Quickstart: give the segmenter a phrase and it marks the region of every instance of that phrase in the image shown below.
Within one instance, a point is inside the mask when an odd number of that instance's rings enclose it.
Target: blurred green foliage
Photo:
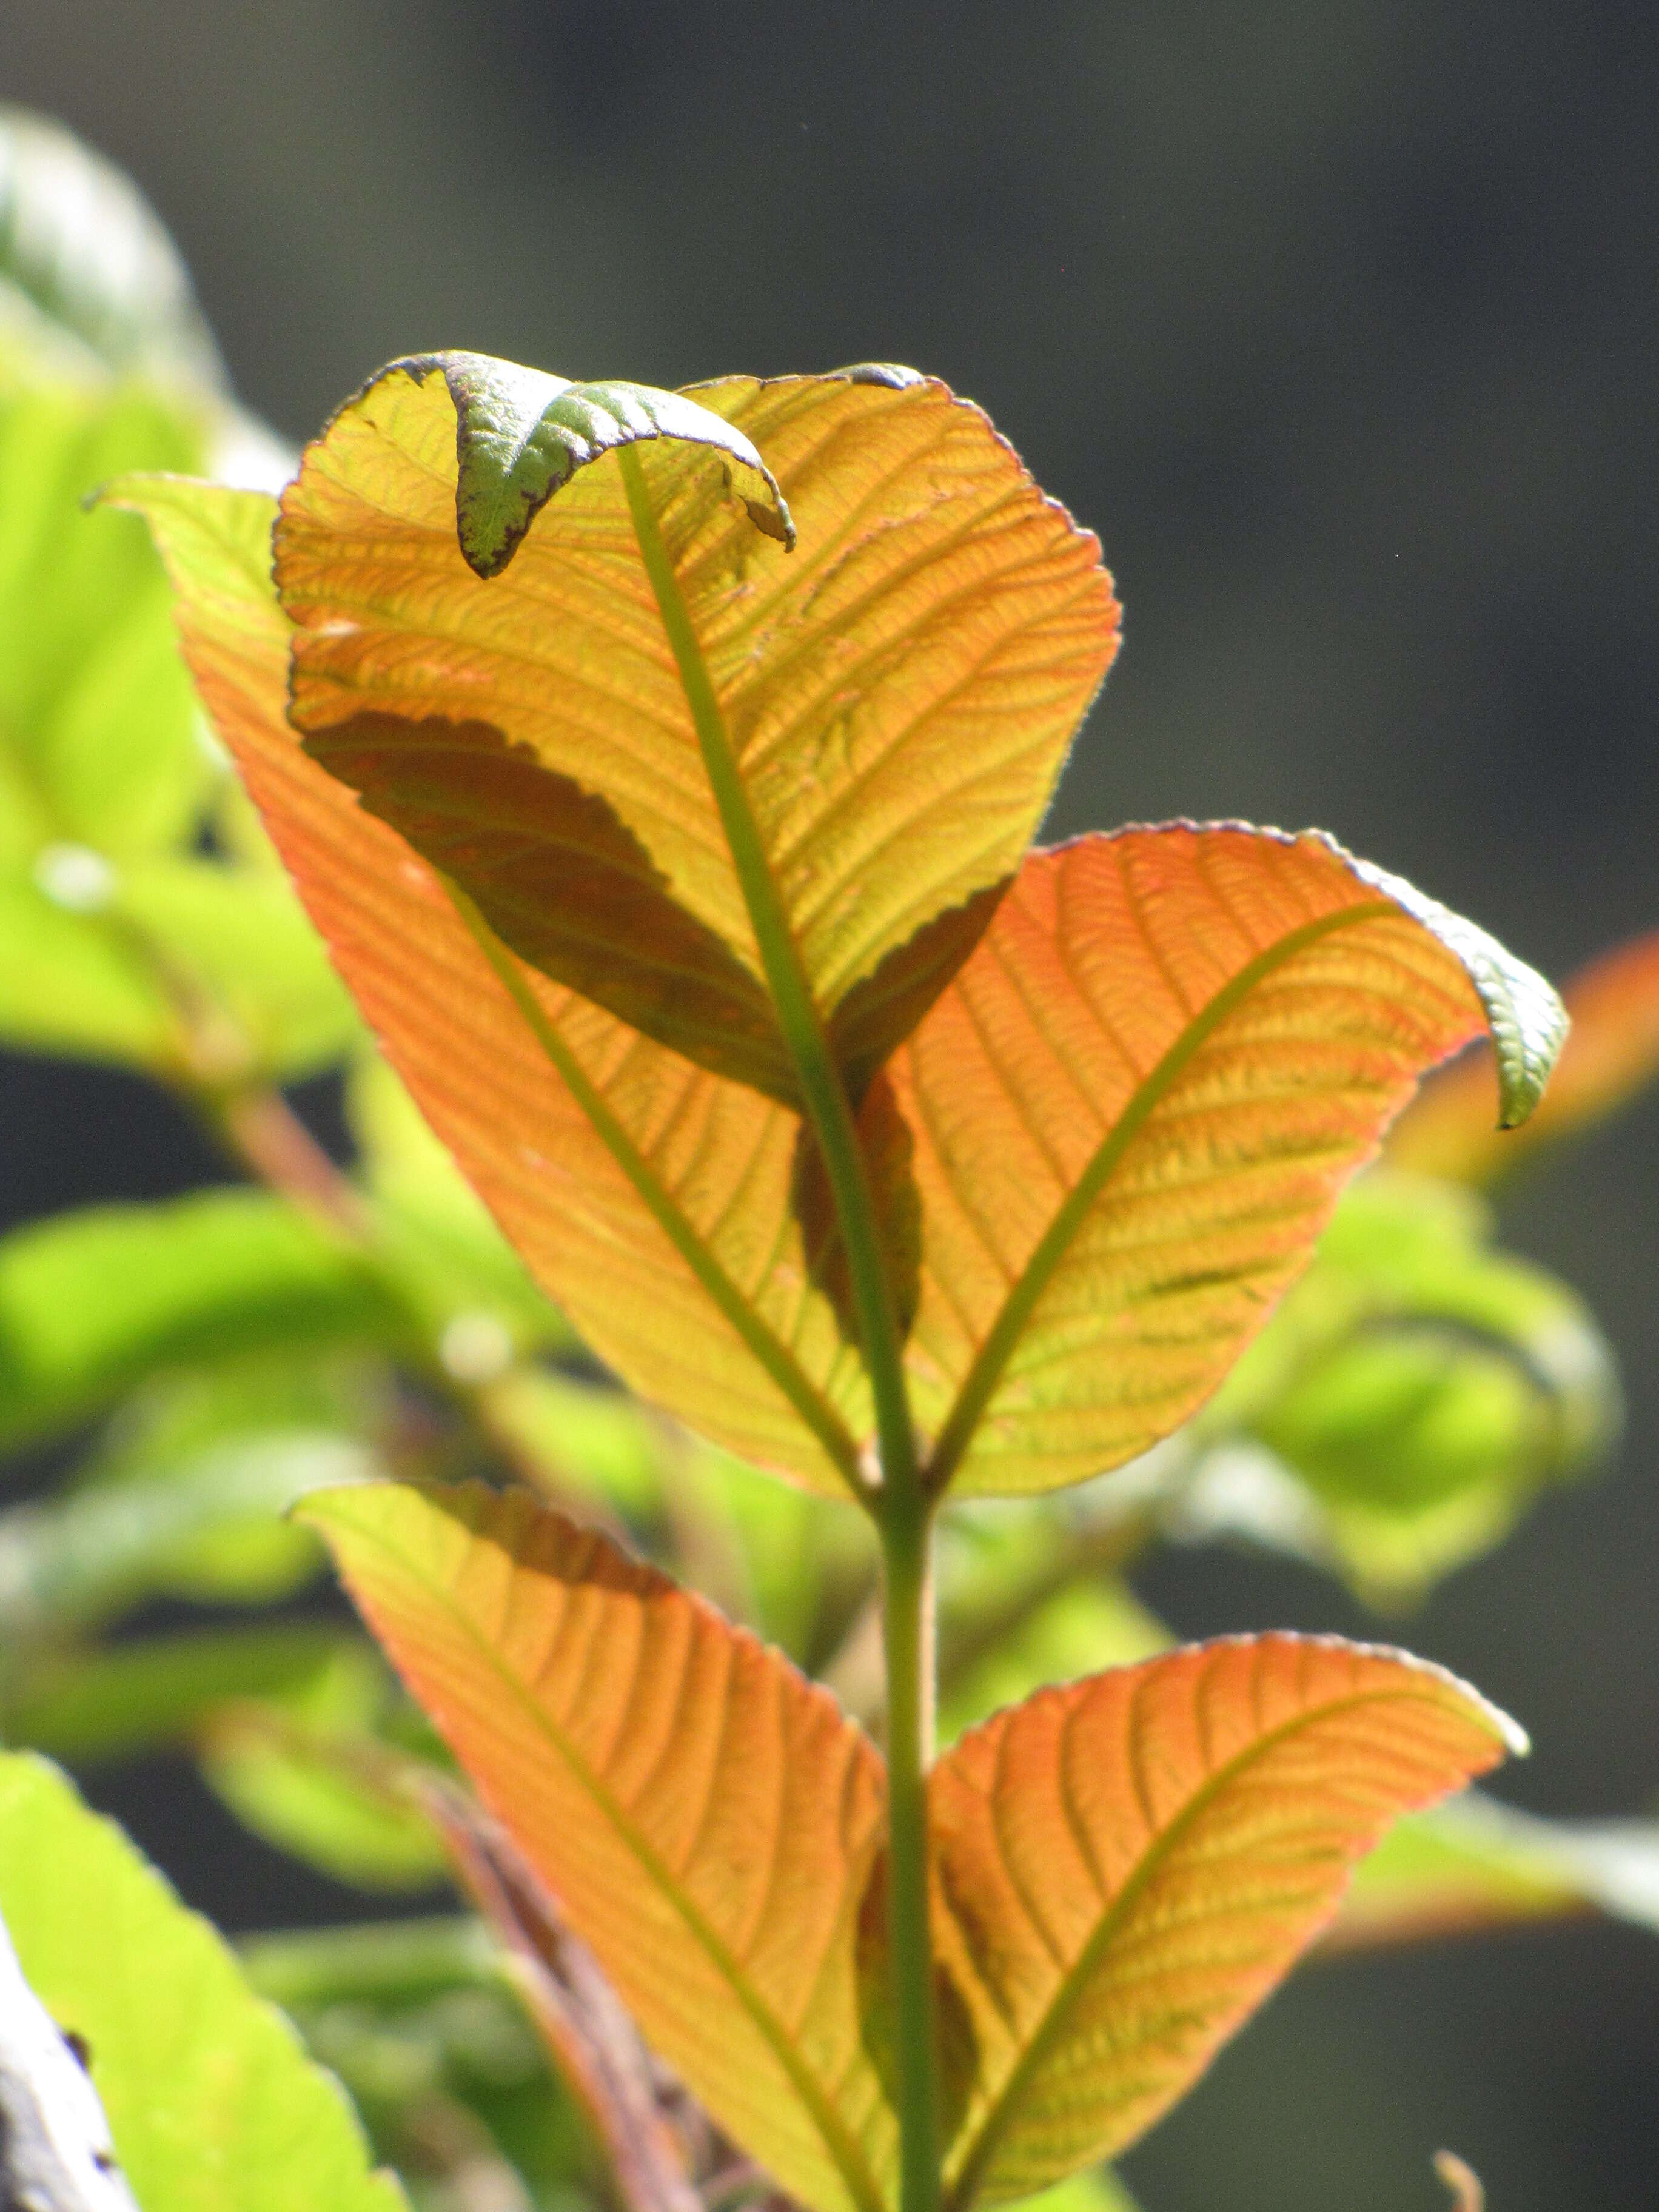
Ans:
[[[52,1482],[0,1511],[0,1728],[76,1769],[180,1749],[248,1827],[338,1881],[372,1893],[431,1891],[449,1862],[430,1810],[444,1759],[374,1650],[317,1592],[320,1554],[283,1516],[306,1489],[387,1471],[518,1480],[623,1534],[830,1681],[855,1711],[876,1708],[875,1559],[862,1517],[761,1477],[619,1392],[588,1362],[372,1048],[203,721],[176,658],[163,579],[137,520],[83,507],[103,479],[131,470],[282,469],[276,442],[236,411],[166,234],[124,182],[54,131],[0,114],[0,1043],[137,1069],[171,1091],[222,1144],[229,1188],[33,1222],[0,1240],[0,1445],[53,1454]],[[1492,1244],[1490,1217],[1469,1192],[1376,1169],[1343,1200],[1312,1267],[1211,1406],[1139,1466],[1041,1500],[959,1507],[944,1528],[939,1589],[942,1723],[951,1735],[1037,1686],[1158,1650],[1170,1637],[1130,1585],[1150,1545],[1240,1540],[1295,1553],[1390,1610],[1498,1541],[1539,1493],[1604,1459],[1620,1428],[1619,1385],[1596,1323],[1569,1288]],[[40,1762],[0,1764],[0,1907],[49,2002],[92,2031],[95,2075],[147,2212],[225,2202],[185,2178],[190,2161],[245,2159],[248,2141],[199,2136],[192,2069],[210,2040],[247,2074],[235,2127],[281,2104],[292,2166],[258,2151],[269,2205],[387,2203],[337,2101],[252,1996],[217,1942]],[[287,2006],[422,2205],[574,2206],[605,2197],[596,2154],[479,1922],[458,1916],[267,1938],[246,1948],[251,1984]],[[1364,1878],[1347,1939],[1591,1906],[1656,1920],[1654,1840],[1639,1826],[1592,1837],[1466,1806],[1405,1826]],[[342,1078],[354,1156],[342,1167],[310,1135],[281,1086],[325,1070]],[[1102,2175],[1053,2191],[1049,2212],[1124,2212],[1118,2185]],[[147,1996],[125,2011],[102,1978],[118,1945]],[[67,177],[98,220],[76,227]]]

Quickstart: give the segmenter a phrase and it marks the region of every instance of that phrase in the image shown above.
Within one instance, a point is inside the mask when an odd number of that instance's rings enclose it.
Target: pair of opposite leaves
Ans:
[[[398,364],[340,412],[283,497],[272,583],[268,500],[155,478],[129,484],[173,570],[188,659],[307,906],[392,1060],[541,1281],[623,1380],[742,1455],[834,1491],[867,1480],[872,1396],[844,1293],[833,1213],[802,1118],[801,1019],[833,1057],[859,1121],[928,1479],[961,1492],[1038,1490],[1120,1464],[1177,1425],[1216,1384],[1310,1252],[1336,1194],[1425,1068],[1491,1024],[1505,1120],[1521,1119],[1539,1091],[1562,1029],[1553,994],[1478,930],[1320,837],[1179,824],[1027,851],[1070,740],[1115,650],[1117,611],[1096,541],[1043,497],[978,410],[907,371],[716,384],[688,397],[558,380],[476,356]]]
[[[373,1483],[313,1495],[301,1510],[325,1536],[366,1618],[500,1820],[595,1954],[653,2045],[726,2133],[811,2212],[891,2212],[899,2195],[885,1905],[886,1773],[878,1751],[825,1691],[706,1602],[520,1493]],[[1325,1639],[1273,1634],[1197,1646],[1039,1694],[965,1735],[929,1771],[930,1920],[938,2002],[947,2204],[1023,2197],[1121,2149],[1176,2099],[1336,1909],[1352,1868],[1397,1814],[1427,1805],[1522,1746],[1514,1727],[1449,1675],[1400,1655]]]

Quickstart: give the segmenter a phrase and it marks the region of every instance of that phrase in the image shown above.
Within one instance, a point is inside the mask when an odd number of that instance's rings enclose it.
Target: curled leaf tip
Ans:
[[[877,386],[893,390],[907,390],[928,381],[923,374],[903,365],[886,362],[866,362],[850,365],[832,374],[838,378],[849,383]]]
[[[683,395],[613,380],[579,383],[492,357],[459,351],[408,357],[381,370],[363,394],[400,374],[418,385],[441,375],[456,410],[456,534],[464,557],[479,578],[488,580],[504,572],[541,508],[579,470],[610,453],[635,442],[671,440],[711,448],[723,461],[729,489],[758,530],[792,550],[794,527],[775,479],[744,434]]]
[[[1486,931],[1432,899],[1402,878],[1355,858],[1322,832],[1309,832],[1336,851],[1359,878],[1391,899],[1436,937],[1462,964],[1484,1009],[1496,1054],[1499,1092],[1499,1127],[1509,1130],[1524,1122],[1537,1107],[1568,1032],[1569,1018],[1559,997],[1542,975],[1512,955]]]

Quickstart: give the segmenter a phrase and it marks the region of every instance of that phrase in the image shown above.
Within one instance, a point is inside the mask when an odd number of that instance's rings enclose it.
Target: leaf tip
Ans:
[[[1540,974],[1512,955],[1486,931],[1434,900],[1401,877],[1356,858],[1324,833],[1314,832],[1364,882],[1387,896],[1433,935],[1461,962],[1481,1004],[1495,1050],[1499,1088],[1499,1127],[1510,1130],[1526,1121],[1538,1105],[1565,1039],[1570,1020],[1559,995]]]
[[[777,482],[744,434],[684,395],[626,382],[605,380],[580,383],[509,362],[468,352],[447,351],[404,357],[378,372],[350,405],[357,405],[399,374],[418,386],[441,377],[456,411],[456,541],[467,564],[482,580],[494,580],[507,568],[542,508],[580,470],[610,453],[638,442],[674,440],[713,449],[725,464],[727,485],[756,528],[792,550],[795,528]]]

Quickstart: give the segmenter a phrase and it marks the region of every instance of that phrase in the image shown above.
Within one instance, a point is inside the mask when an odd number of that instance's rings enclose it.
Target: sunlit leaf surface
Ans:
[[[1575,973],[1563,991],[1572,1025],[1541,1107],[1521,1131],[1498,1128],[1491,1054],[1479,1050],[1435,1078],[1401,1120],[1389,1141],[1389,1157],[1399,1165],[1420,1173],[1480,1183],[1495,1180],[1555,1139],[1570,1136],[1615,1112],[1659,1070],[1659,931],[1607,951]]]
[[[1547,1071],[1560,1014],[1548,988],[1476,929],[1317,836],[1179,824],[1089,838],[1029,860],[978,950],[890,1066],[897,1103],[912,1129],[922,1228],[921,1303],[908,1355],[920,1420],[935,1437],[935,1471],[966,1491],[1030,1491],[1079,1479],[1139,1454],[1188,1416],[1219,1381],[1308,1258],[1343,1182],[1367,1157],[1420,1073],[1489,1024],[1503,1042],[1510,1112],[1527,1111]]]
[[[721,2124],[793,2195],[823,2212],[877,2212],[890,2181],[896,2124],[862,2039],[854,1950],[855,1919],[884,1827],[880,1758],[827,1694],[701,1601],[521,1495],[374,1485],[312,1500],[303,1511],[325,1535],[368,1621],[501,1820],[610,1975],[647,2037]]]
[[[972,2097],[946,2160],[954,2203],[1022,2197],[1126,2145],[1177,2097],[1335,1911],[1353,1864],[1397,1814],[1429,1803],[1495,1764],[1519,1739],[1512,1725],[1448,1674],[1400,1655],[1331,1641],[1268,1635],[1192,1648],[1041,1695],[969,1733],[934,1767],[928,1790],[939,1875],[938,1943],[972,2019],[979,2064]]]
[[[392,368],[337,416],[284,497],[276,572],[297,629],[293,708],[312,750],[472,895],[503,939],[544,970],[702,1063],[787,1098],[793,1084],[773,1021],[745,897],[700,747],[692,682],[664,623],[611,443],[627,418],[641,428],[637,459],[693,635],[696,675],[731,742],[764,857],[822,1015],[834,1022],[857,1083],[909,1025],[971,944],[989,908],[968,903],[1012,872],[1115,647],[1116,611],[1094,540],[1045,499],[978,410],[907,372],[713,383],[687,397],[586,386],[598,428],[586,454],[554,440],[568,482],[492,582],[481,582],[462,555],[475,501],[523,506],[503,477],[496,416],[504,410],[533,445],[544,388],[556,410],[581,396],[509,365],[454,356]],[[757,453],[781,486],[798,535],[793,552],[755,529],[741,453]],[[750,511],[727,495],[734,470]]]
[[[538,1278],[593,1346],[629,1382],[737,1450],[826,1488],[842,1488],[866,1425],[866,1388],[829,1300],[811,1288],[789,1203],[798,1125],[793,1114],[642,1039],[601,1010],[537,977],[517,975],[517,1002],[428,869],[392,831],[365,816],[347,788],[307,758],[284,718],[289,631],[269,582],[270,501],[258,495],[153,479],[125,488],[155,528],[179,596],[179,620],[192,672],[336,962],[403,1079]]]
[[[114,1825],[88,1812],[56,1769],[29,1755],[0,1755],[0,1905],[27,1976],[57,2022],[83,2038],[120,2161],[144,2212],[398,2212],[405,2198],[389,2174],[371,2172],[362,2133],[339,2087],[308,2060],[292,2027],[249,1990],[231,1954],[207,1923],[185,1908]]]

